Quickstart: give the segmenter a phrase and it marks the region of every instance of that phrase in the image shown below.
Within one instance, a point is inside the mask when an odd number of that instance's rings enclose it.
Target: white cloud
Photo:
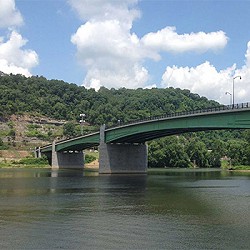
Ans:
[[[19,26],[23,24],[23,19],[21,13],[16,9],[15,4],[15,0],[0,0],[0,7],[1,5],[0,12],[0,28],[6,28],[14,26]]]
[[[250,68],[250,40],[247,45],[247,50],[245,55],[246,61],[246,67]]]
[[[8,74],[12,73],[13,74],[20,74],[24,75],[28,77],[28,76],[32,76],[31,75],[28,69],[22,68],[24,67],[19,67],[13,64],[14,63],[9,63],[8,61],[4,59],[0,59],[0,71],[5,73]]]
[[[4,42],[4,38],[0,39],[0,71],[4,72],[5,73],[12,73],[16,74],[19,73],[24,75],[29,76],[31,75],[30,70],[34,67],[38,65],[38,56],[36,52],[32,50],[24,49],[23,48],[26,44],[27,42],[20,34],[15,31],[12,31],[9,38],[6,42]]]
[[[148,53],[141,47],[140,40],[134,33],[130,34],[130,26],[124,20],[124,14],[118,19],[107,19],[108,14],[101,21],[101,17],[96,20],[92,19],[79,27],[76,33],[71,38],[71,42],[77,46],[77,55],[79,62],[87,68],[87,74],[84,81],[84,85],[87,87],[95,87],[97,90],[101,85],[109,88],[125,86],[128,88],[136,88],[144,85],[148,78],[148,72],[142,65],[142,60],[146,57],[155,57],[152,53]],[[101,9],[111,1],[104,1],[99,3],[99,7],[96,13],[99,13],[99,8]],[[119,6],[117,13],[121,13],[121,6],[116,3],[112,8]],[[129,10],[124,7],[123,3],[124,12]],[[132,3],[133,1],[126,1]],[[101,7],[102,2],[104,6]]]
[[[38,56],[36,52],[32,50],[26,49],[24,47],[28,41],[22,37],[20,33],[14,30],[17,26],[21,26],[23,23],[23,18],[21,14],[15,5],[15,0],[0,0],[0,28],[4,28],[8,29],[10,33],[8,37],[0,37],[0,71],[5,73],[22,74],[26,76],[31,76],[30,70],[34,67],[38,65]]]
[[[90,80],[84,85],[88,88],[92,88],[96,90],[99,90],[101,86],[100,81],[99,79],[91,78],[90,76]]]
[[[139,40],[135,34],[131,34],[127,32],[121,27],[119,21],[115,20],[107,20],[109,21],[97,22],[88,22],[81,26],[72,37],[71,42],[77,46],[78,54],[79,59],[83,61],[87,65],[95,63],[98,63],[98,60],[108,60],[108,64],[110,59],[136,61],[141,58]],[[117,66],[112,63],[112,67]]]
[[[116,71],[115,73],[111,70],[106,68],[104,69],[97,68],[93,68],[89,70],[84,81],[84,85],[88,88],[94,88],[97,90],[102,86],[104,86],[108,88],[116,87],[137,88],[141,87],[144,82],[146,82],[148,78],[148,73],[146,69],[140,65],[135,65],[133,66],[135,67],[131,68],[124,66],[124,68]]]
[[[171,86],[176,88],[189,89],[192,93],[197,93],[202,96],[206,96],[207,98],[219,101],[220,103],[229,104],[230,102],[230,95],[225,95],[226,92],[233,94],[233,77],[237,76],[241,76],[241,79],[237,77],[234,81],[234,95],[235,103],[240,103],[249,101],[250,91],[250,42],[248,42],[246,56],[246,65],[239,69],[237,69],[235,65],[226,69],[218,71],[215,67],[208,62],[206,62],[196,67],[179,67],[175,66],[171,67],[167,67],[165,72],[162,77],[162,87],[169,87]]]
[[[140,12],[133,7],[138,3],[138,0],[125,0],[121,1],[113,0],[68,0],[69,3],[76,12],[77,12],[81,19],[85,20],[98,21],[115,20],[119,20],[121,23],[123,25],[130,29],[132,25],[133,19],[140,17]]]
[[[176,27],[167,27],[155,33],[149,33],[145,35],[142,39],[143,44],[149,48],[153,49],[157,51],[164,51],[177,53],[181,53],[189,51],[204,52],[208,50],[217,50],[221,49],[225,47],[228,39],[223,31],[219,31],[215,32],[207,33],[202,32],[187,34],[180,35],[176,33]]]
[[[67,0],[71,6],[85,23],[79,27],[75,34],[72,35],[71,42],[77,47],[77,57],[79,61],[85,68],[87,72],[84,82],[84,86],[98,88],[101,86],[118,88],[122,86],[129,88],[143,87],[148,86],[149,72],[143,65],[146,59],[160,60],[160,52],[165,51],[170,52],[203,51],[222,49],[227,43],[227,38],[224,32],[221,31],[208,33],[201,32],[181,35],[178,35],[173,27],[167,27],[155,33],[151,33],[147,34],[141,39],[135,34],[131,32],[133,21],[140,16],[140,12],[135,8],[139,0],[126,0],[122,1],[112,0]]]

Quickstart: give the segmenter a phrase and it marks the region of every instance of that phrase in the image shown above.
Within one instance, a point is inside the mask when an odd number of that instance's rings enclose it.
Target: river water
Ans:
[[[142,175],[104,175],[99,177],[97,173],[72,170],[53,171],[49,169],[0,169],[0,249],[250,249],[250,175],[218,171],[204,171],[200,170],[192,171],[162,171],[158,174]]]

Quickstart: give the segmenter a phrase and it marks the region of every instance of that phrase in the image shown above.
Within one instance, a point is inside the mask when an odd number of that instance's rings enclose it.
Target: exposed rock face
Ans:
[[[31,151],[19,150],[21,151],[11,150],[0,150],[0,161],[2,161],[7,160],[7,161],[11,160],[15,160],[19,159],[24,158],[31,155],[32,152]]]
[[[44,117],[39,116],[25,115],[12,115],[7,118],[0,117],[0,129],[1,133],[0,135],[1,139],[5,142],[10,141],[18,143],[40,143],[38,144],[48,143],[48,141],[45,141],[38,138],[30,133],[32,129],[37,131],[41,134],[48,134],[49,131],[53,133],[59,130],[62,125],[66,122],[64,121],[60,121]],[[12,129],[12,133],[10,132]]]

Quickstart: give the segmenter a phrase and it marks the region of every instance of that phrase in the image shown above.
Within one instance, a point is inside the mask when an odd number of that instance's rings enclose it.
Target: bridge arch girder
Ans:
[[[250,110],[244,110],[235,112],[234,109],[223,113],[221,112],[216,112],[208,114],[197,114],[193,115],[167,118],[163,118],[156,120],[148,121],[122,127],[118,127],[114,129],[108,129],[106,132],[106,143],[141,143],[155,139],[171,135],[178,134],[182,134],[188,132],[194,132],[211,130],[234,129],[250,129]]]
[[[105,143],[141,143],[162,137],[177,134],[182,134],[188,132],[194,132],[210,130],[233,129],[250,129],[250,108],[245,108],[243,109],[234,109],[204,113],[199,113],[177,116],[160,118],[148,121],[140,122],[108,129],[105,130]],[[100,145],[100,132],[95,133],[66,140],[57,142],[55,146],[56,151],[78,150],[78,151]],[[48,145],[41,148],[41,153],[52,152],[52,145]]]

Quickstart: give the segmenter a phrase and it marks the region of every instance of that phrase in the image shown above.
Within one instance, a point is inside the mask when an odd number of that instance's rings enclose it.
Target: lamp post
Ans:
[[[225,92],[226,95],[230,95],[230,106],[232,106],[232,94],[229,92]]]
[[[234,108],[234,81],[237,77],[238,78],[241,80],[241,76],[237,76],[233,77],[233,87],[232,98],[232,102]]]
[[[81,131],[81,135],[83,135],[83,123],[86,121],[84,119],[86,115],[84,114],[80,114],[80,119]]]

